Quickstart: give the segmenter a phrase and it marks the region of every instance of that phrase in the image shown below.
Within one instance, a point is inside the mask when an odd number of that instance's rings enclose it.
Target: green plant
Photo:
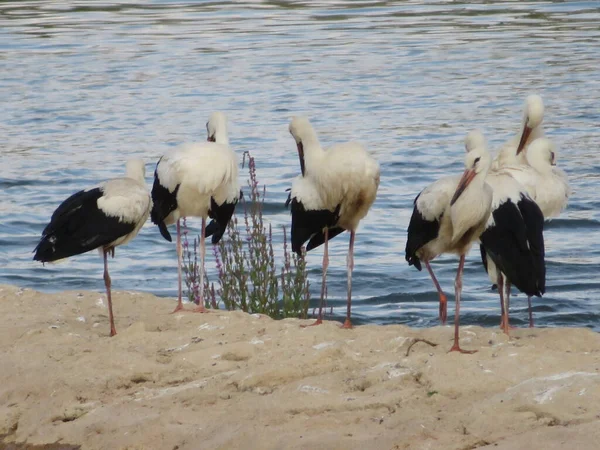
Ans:
[[[232,218],[227,229],[227,238],[222,239],[213,249],[217,269],[218,287],[209,282],[205,271],[205,306],[218,308],[222,302],[224,308],[228,310],[240,309],[247,312],[265,314],[277,319],[288,317],[306,318],[310,299],[309,286],[304,257],[299,257],[288,249],[286,226],[282,227],[283,237],[283,263],[279,272],[277,269],[271,224],[266,225],[263,218],[263,209],[266,191],[266,186],[260,187],[256,175],[255,159],[248,153],[244,153],[243,167],[247,158],[249,175],[247,184],[249,189],[249,199],[242,197],[237,208],[238,213],[241,205],[243,212],[243,222],[241,226],[236,213]],[[199,296],[199,270],[205,270],[198,266],[197,250],[198,238],[194,239],[191,250],[188,242],[186,224],[184,220],[183,244],[184,248],[184,270],[188,299],[198,302]]]

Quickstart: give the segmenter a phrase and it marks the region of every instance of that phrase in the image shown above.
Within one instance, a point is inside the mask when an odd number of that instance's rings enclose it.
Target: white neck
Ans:
[[[126,177],[134,180],[142,184],[145,184],[145,168],[143,163],[135,161],[131,161],[126,164]]]
[[[302,143],[304,155],[305,166],[307,173],[315,172],[318,171],[321,166],[321,161],[325,153],[321,146],[314,130],[311,130],[311,134],[307,133],[302,138]]]
[[[219,129],[215,131],[215,142],[219,144],[228,145],[229,145],[229,142],[227,133],[226,129],[222,128]]]

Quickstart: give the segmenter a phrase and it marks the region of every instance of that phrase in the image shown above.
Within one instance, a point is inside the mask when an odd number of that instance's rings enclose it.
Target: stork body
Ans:
[[[464,352],[459,345],[459,322],[460,300],[462,289],[462,274],[466,254],[483,231],[490,215],[492,198],[492,189],[484,182],[492,161],[486,147],[480,147],[467,154],[465,158],[465,171],[461,178],[452,176],[440,179],[423,190],[415,199],[413,212],[408,229],[408,238],[406,246],[406,261],[421,271],[421,260],[425,263],[440,296],[440,320],[445,324],[447,304],[445,296],[430,266],[430,261],[444,253],[458,254],[460,259],[455,282],[455,329],[454,344],[450,351]]]
[[[237,157],[229,146],[227,134],[226,119],[222,113],[213,113],[207,124],[208,142],[183,144],[167,152],[157,163],[152,191],[152,197],[154,204],[151,214],[152,222],[158,225],[161,235],[168,241],[172,240],[167,225],[177,223],[178,287],[178,303],[174,312],[182,310],[182,255],[180,219],[186,217],[202,217],[202,225],[200,239],[200,255],[201,259],[200,282],[200,305],[193,311],[204,312],[204,282],[205,238],[212,235],[212,243],[216,244],[221,239],[232,216],[240,194]],[[211,224],[206,225],[206,218],[212,218]]]
[[[526,188],[504,171],[491,170],[486,181],[493,189],[492,213],[480,238],[480,250],[483,265],[492,283],[498,287],[501,307],[501,327],[508,335],[509,331],[509,308],[511,283],[528,296],[528,305],[530,326],[533,326],[533,319],[531,301],[531,296],[542,296],[545,291],[545,270],[543,228],[543,216],[541,210],[530,196]],[[472,130],[465,139],[465,148],[467,153],[485,143],[485,139],[480,130]]]
[[[328,266],[328,240],[345,231],[343,228],[336,226],[339,219],[340,205],[333,211],[326,209],[317,187],[309,178],[299,175],[294,179],[285,207],[291,206],[291,237],[292,251],[303,257],[303,245],[308,241],[307,247],[308,251],[324,243],[324,248],[322,268],[322,280],[319,313],[317,320],[314,325],[322,323],[323,308],[326,296],[326,278]]]
[[[538,206],[544,219],[548,220],[558,216],[566,206],[571,192],[566,175],[560,168],[556,167],[556,151],[552,142],[546,138],[538,138],[529,145],[526,159],[527,165],[511,165],[502,167],[497,173],[504,176],[509,176],[518,182],[526,191],[528,195]],[[530,328],[534,324],[529,293],[528,295]],[[488,259],[487,271],[495,270]],[[508,304],[510,283],[507,289],[507,306]],[[538,228],[540,226],[532,225]]]
[[[104,264],[104,278],[108,304],[111,336],[116,334],[112,307],[111,288],[111,281],[108,269],[107,257],[109,253],[114,257],[115,248],[128,242],[136,236],[147,219],[153,205],[144,178],[145,170],[143,160],[136,159],[127,162],[125,177],[112,179],[93,188],[77,192],[63,202],[52,215],[50,222],[42,232],[42,237],[35,249],[34,261],[52,262],[97,249],[103,254]]]
[[[347,314],[343,327],[351,328],[351,306],[352,272],[354,265],[353,250],[356,230],[360,222],[367,214],[375,200],[380,178],[380,168],[378,163],[360,144],[352,142],[335,145],[326,150],[321,147],[316,134],[308,120],[302,117],[295,117],[291,121],[289,129],[296,142],[299,156],[302,175],[295,179],[290,195],[292,206],[292,244],[295,252],[300,253],[302,245],[308,240],[307,251],[324,244],[322,296],[318,324],[322,318],[322,308],[326,286],[326,272],[328,264],[328,241],[344,231],[350,231],[350,239],[347,263]]]
[[[531,296],[543,296],[545,289],[545,272],[543,226],[544,219],[541,210],[533,200],[529,197],[524,188],[509,175],[491,172],[485,180],[493,189],[492,213],[480,238],[481,244],[482,259],[491,281],[498,285],[502,315],[501,326],[507,335],[509,331],[509,300],[511,284],[528,296],[530,323],[532,327]]]
[[[528,145],[536,139],[544,136],[544,131],[542,126],[544,115],[544,107],[542,99],[539,95],[531,95],[526,98],[524,107],[522,123],[516,136],[507,141],[500,149],[497,156],[493,162],[492,169],[496,170],[508,165],[520,165],[527,164],[526,157]]]

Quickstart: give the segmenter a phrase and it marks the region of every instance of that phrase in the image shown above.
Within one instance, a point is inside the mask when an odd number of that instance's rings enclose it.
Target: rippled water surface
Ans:
[[[545,130],[560,148],[559,164],[568,172],[574,193],[567,210],[546,229],[548,280],[547,295],[534,301],[537,324],[600,327],[600,259],[598,199],[600,160],[599,110],[600,12],[597,2],[550,2],[336,1],[253,1],[237,2],[4,2],[0,3],[0,158],[0,281],[47,291],[103,288],[101,260],[95,251],[60,264],[43,266],[30,260],[37,238],[56,206],[71,193],[123,173],[125,160],[133,155],[146,159],[149,185],[155,162],[166,149],[181,142],[206,139],[204,125],[210,112],[219,109],[229,114],[231,142],[237,152],[251,151],[256,158],[260,180],[268,185],[269,219],[275,227],[277,247],[281,247],[280,225],[290,223],[284,206],[285,190],[299,170],[294,143],[286,128],[292,114],[309,115],[324,145],[355,139],[366,145],[382,164],[379,197],[357,234],[354,282],[354,316],[358,322],[401,323],[423,326],[437,324],[437,295],[426,272],[418,272],[404,261],[406,231],[415,195],[437,177],[462,171],[463,137],[473,127],[483,128],[494,151],[518,130],[524,98],[530,93],[542,94],[546,107]],[[175,247],[162,239],[157,230],[149,221],[134,241],[118,250],[111,271],[115,289],[144,290],[163,296],[176,296]],[[498,301],[481,266],[477,248],[467,258],[462,323],[495,324],[499,321]],[[332,241],[329,296],[339,317],[345,312],[345,254],[349,240],[345,234]],[[432,264],[444,288],[452,295],[457,259],[447,255]],[[315,297],[320,283],[321,249],[307,256]],[[526,320],[525,298],[518,294],[512,303],[516,325]],[[209,276],[214,276],[214,262],[209,261]],[[198,219],[189,223],[197,231]]]

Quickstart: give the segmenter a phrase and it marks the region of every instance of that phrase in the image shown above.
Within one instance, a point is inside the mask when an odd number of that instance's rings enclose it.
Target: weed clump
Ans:
[[[227,310],[242,310],[249,313],[265,314],[276,319],[289,317],[306,318],[310,301],[309,286],[304,256],[298,256],[288,248],[286,226],[282,227],[283,237],[283,261],[278,271],[273,244],[273,231],[270,223],[265,225],[263,214],[266,190],[265,186],[260,186],[257,178],[255,160],[249,153],[245,153],[243,167],[248,160],[248,177],[247,184],[249,195],[242,197],[228,226],[226,235],[213,249],[218,281],[216,288],[214,282],[209,282],[205,272],[204,280],[205,306],[217,309],[222,305]],[[194,238],[191,247],[188,240],[188,230],[184,219],[183,226],[183,266],[188,299],[197,303],[199,299],[199,290],[200,270],[206,270],[198,266],[198,246],[199,238]],[[241,206],[243,217],[238,218]]]

